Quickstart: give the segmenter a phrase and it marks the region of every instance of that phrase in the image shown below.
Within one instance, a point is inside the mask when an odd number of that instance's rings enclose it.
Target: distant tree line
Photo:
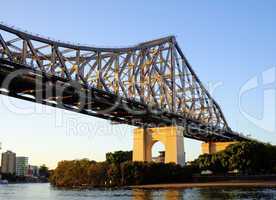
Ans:
[[[242,174],[259,174],[276,173],[276,147],[269,144],[260,143],[256,142],[242,142],[231,145],[224,150],[214,154],[208,154],[200,155],[198,159],[197,159],[192,162],[193,168],[199,172],[205,170],[209,170],[215,173],[226,173],[230,171],[236,171]]]
[[[132,162],[132,152],[127,152],[119,151],[112,153],[106,153],[106,162],[100,162],[90,161],[86,159],[69,161],[61,161],[51,175],[50,180],[51,184],[58,187],[105,187],[114,186],[133,185],[178,182],[183,182],[192,180],[193,174],[197,174],[205,170],[209,170],[216,174],[227,173],[227,172],[236,170],[243,174],[253,174],[276,173],[276,147],[269,144],[265,144],[254,142],[241,142],[229,146],[226,150],[210,155],[205,154],[200,156],[189,165],[183,167],[173,163],[163,164],[165,163],[143,162]]]
[[[131,185],[154,183],[179,182],[186,178],[191,177],[192,172],[188,167],[184,167],[171,163],[167,164],[150,162],[132,162],[132,152],[117,151],[113,153],[106,153],[106,162],[100,162],[90,161],[86,159],[81,160],[65,161],[59,162],[58,167],[55,169],[50,178],[50,182],[55,186],[62,187],[99,187]]]

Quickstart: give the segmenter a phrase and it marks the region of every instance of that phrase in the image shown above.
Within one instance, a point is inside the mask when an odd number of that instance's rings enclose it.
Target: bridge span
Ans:
[[[181,50],[174,36],[170,36],[122,48],[104,48],[94,47],[57,41],[38,35],[29,33],[4,24],[0,24],[0,90],[1,94],[72,111],[109,120],[115,123],[129,124],[140,128],[169,127],[181,127],[182,136],[207,142],[226,142],[250,140],[248,138],[231,130],[220,107],[203,85]]]

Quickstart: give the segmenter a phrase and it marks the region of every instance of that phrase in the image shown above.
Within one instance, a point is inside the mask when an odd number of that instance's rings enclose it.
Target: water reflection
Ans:
[[[145,190],[133,189],[135,190],[127,189],[104,189],[82,190],[63,190],[51,187],[47,184],[11,184],[9,185],[0,185],[0,200],[35,200],[39,199],[44,200],[115,200],[158,200],[162,199],[169,200],[178,200],[182,199],[187,200],[193,199],[204,200],[212,200],[229,199],[236,200],[267,199],[276,199],[276,188],[221,188],[223,187],[215,188],[196,188],[173,190],[170,189],[166,190]]]
[[[275,199],[276,193],[276,189],[270,188],[213,188],[192,188],[194,189],[171,190],[132,190],[132,200],[153,200],[157,199],[172,200],[182,200],[180,199],[188,200],[192,199],[207,200],[221,199],[234,200],[247,199],[245,200],[258,199]]]
[[[164,195],[166,200],[178,200],[183,199],[183,197],[182,192],[181,192],[177,190],[168,190],[170,191],[166,191]]]
[[[161,199],[168,200],[179,200],[183,199],[183,196],[182,191],[178,190],[166,190],[168,191],[160,190],[161,191],[155,190],[133,190],[133,200],[149,200],[160,199],[160,197],[165,197]]]
[[[133,200],[149,200],[153,199],[152,196],[152,191],[150,190],[133,190]]]

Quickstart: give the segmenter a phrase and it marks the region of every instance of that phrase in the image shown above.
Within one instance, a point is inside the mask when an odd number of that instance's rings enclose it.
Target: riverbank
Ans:
[[[135,189],[176,189],[195,188],[206,188],[217,187],[215,188],[222,187],[250,187],[254,188],[261,187],[272,188],[276,188],[276,180],[274,181],[261,181],[257,180],[259,181],[222,181],[214,182],[194,183],[180,183],[160,184],[141,185],[131,186],[128,188]]]

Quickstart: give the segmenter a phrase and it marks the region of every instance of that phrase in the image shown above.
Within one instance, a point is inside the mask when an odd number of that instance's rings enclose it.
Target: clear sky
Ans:
[[[211,0],[197,1],[172,0],[168,1],[146,0],[135,1],[123,0],[103,1],[83,0],[75,1],[55,0],[39,1],[35,0],[23,1],[10,0],[1,2],[0,20],[32,32],[58,39],[100,46],[125,46],[171,34],[176,35],[179,44],[203,83],[211,88],[216,88],[212,94],[220,105],[232,129],[242,132],[260,140],[276,144],[275,117],[275,85],[276,49],[276,1],[260,1],[256,0],[232,1]],[[53,168],[59,160],[66,159],[87,158],[97,160],[104,160],[106,151],[127,150],[132,149],[132,127],[121,125],[111,125],[109,121],[48,108],[47,113],[38,111],[35,104],[13,99],[13,106],[7,106],[7,101],[11,102],[11,98],[0,96],[0,139],[4,150],[14,150],[18,155],[29,156],[32,164],[46,164]],[[188,161],[194,158],[200,153],[200,142],[185,140],[185,147]],[[14,106],[19,107],[21,112],[16,112]],[[22,113],[22,108],[29,112]],[[239,107],[239,96],[241,100]],[[36,112],[30,111],[36,109]]]

